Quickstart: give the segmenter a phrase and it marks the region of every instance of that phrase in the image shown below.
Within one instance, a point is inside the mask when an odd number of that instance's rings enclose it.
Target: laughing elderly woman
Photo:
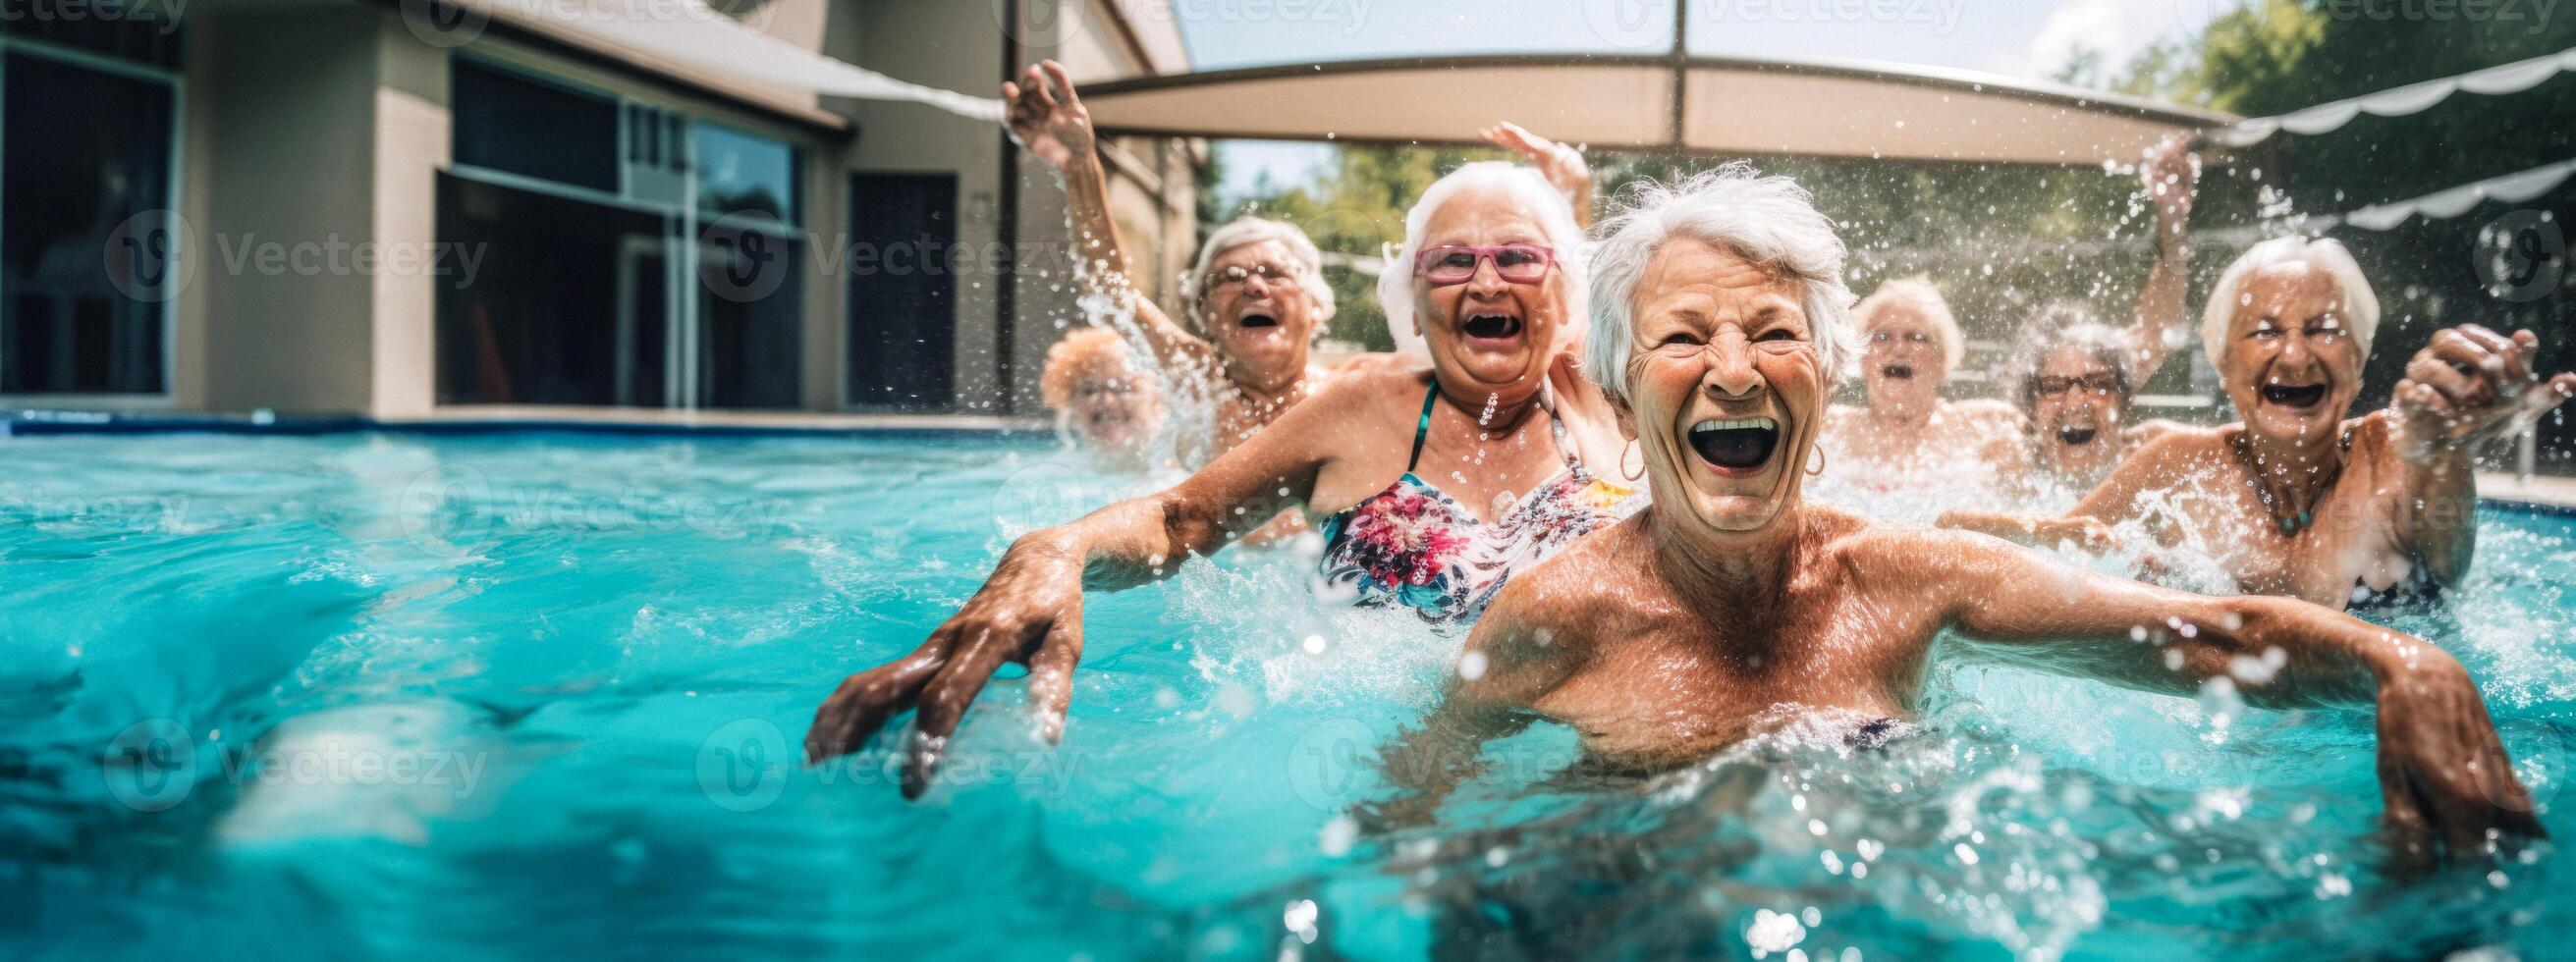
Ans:
[[[2213,559],[2240,591],[2293,597],[2332,607],[2379,608],[2427,598],[2466,575],[2473,556],[2476,494],[2472,450],[2479,442],[2523,430],[2576,390],[2576,374],[2541,382],[2531,367],[2538,339],[2526,330],[2508,337],[2472,324],[2441,331],[2411,359],[2387,409],[2346,420],[2380,317],[2380,303],[2356,262],[2337,241],[2284,237],[2256,244],[2225,271],[2209,297],[2201,330],[2204,346],[2242,420],[2218,427],[2175,430],[2142,447],[2063,519],[2034,519],[1960,512],[1943,517],[1941,524],[2026,540],[2107,543],[2113,526],[2135,521],[2177,557]]]
[[[2277,707],[2376,699],[2387,819],[2463,856],[2487,842],[2487,830],[2542,834],[2473,684],[2458,663],[2433,645],[2306,603],[2269,597],[2214,598],[2143,585],[2077,569],[1984,535],[1891,526],[1802,501],[1801,493],[1846,325],[1842,243],[1796,184],[1736,166],[1698,176],[1677,189],[1650,188],[1602,226],[1584,368],[1608,388],[1623,430],[1641,444],[1654,495],[1648,509],[1589,537],[1511,581],[1468,640],[1453,686],[1431,718],[1388,755],[1390,776],[1437,793],[1473,769],[1471,744],[1508,734],[1542,717],[1574,727],[1591,759],[1613,769],[1660,770],[1702,759],[1754,733],[1759,720],[1787,715],[1849,719],[1856,744],[1882,736],[1917,704],[1934,637],[1955,631],[1975,654],[2123,686],[2187,696],[2243,658],[2271,658],[2282,665],[2266,682],[2245,681],[2250,702]]]
[[[983,587],[912,655],[846,679],[818,712],[807,739],[808,758],[817,761],[855,750],[893,715],[918,704],[915,735],[906,746],[905,795],[918,796],[968,705],[1001,663],[1026,662],[1042,734],[1059,735],[1081,646],[1084,590],[1117,589],[1168,576],[1191,556],[1210,554],[1277,513],[1302,504],[1324,535],[1321,574],[1365,605],[1411,609],[1436,626],[1470,625],[1511,575],[1610,520],[1627,490],[1595,476],[1587,465],[1615,463],[1623,449],[1604,396],[1578,376],[1558,329],[1579,322],[1584,283],[1579,230],[1565,196],[1530,168],[1489,162],[1468,165],[1433,184],[1407,215],[1405,242],[1392,264],[1410,280],[1383,290],[1419,328],[1428,345],[1428,368],[1360,372],[1336,378],[1266,428],[1170,490],[1108,506],[1071,524],[1030,533],[1013,544]]]

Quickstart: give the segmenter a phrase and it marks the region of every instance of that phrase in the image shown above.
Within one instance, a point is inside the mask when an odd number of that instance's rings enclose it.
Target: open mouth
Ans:
[[[2096,438],[2099,429],[2093,427],[2077,426],[2069,426],[2060,429],[2057,434],[2063,442],[2069,445],[2080,445],[2087,444]]]
[[[2259,394],[2266,403],[2295,408],[2308,408],[2320,404],[2326,396],[2327,386],[2323,384],[2304,385],[2270,384],[2262,387]]]
[[[1909,364],[1898,363],[1885,366],[1881,370],[1882,375],[1891,379],[1912,379],[1916,370]]]
[[[1505,339],[1517,336],[1522,329],[1522,322],[1516,317],[1500,315],[1474,315],[1466,318],[1462,326],[1463,332],[1469,337],[1479,339]]]
[[[1280,322],[1272,315],[1260,313],[1252,313],[1245,315],[1238,319],[1238,326],[1245,330],[1273,328],[1278,326]]]
[[[1767,416],[1744,419],[1713,419],[1700,421],[1691,427],[1687,438],[1695,452],[1711,465],[1731,473],[1751,473],[1766,464],[1778,444],[1779,430],[1777,421]]]

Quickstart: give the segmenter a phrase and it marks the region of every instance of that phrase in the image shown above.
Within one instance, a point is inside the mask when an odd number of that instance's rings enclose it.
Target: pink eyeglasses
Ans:
[[[1514,283],[1533,283],[1542,280],[1554,262],[1554,251],[1548,246],[1526,243],[1515,243],[1497,246],[1442,246],[1426,248],[1416,255],[1416,273],[1432,286],[1449,286],[1468,282],[1475,276],[1481,263],[1490,259],[1502,280]]]

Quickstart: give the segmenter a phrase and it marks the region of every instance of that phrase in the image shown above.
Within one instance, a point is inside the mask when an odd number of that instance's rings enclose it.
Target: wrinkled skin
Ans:
[[[2030,415],[2035,438],[2035,467],[2060,483],[2080,491],[2091,489],[2147,437],[2141,425],[2131,424],[2127,400],[2116,391],[2114,369],[2085,349],[2071,346],[2055,350],[2041,360],[2036,373],[2043,384],[2058,383],[2070,386],[2054,394],[2043,391],[2035,397]]]
[[[2214,598],[2151,587],[2072,568],[1985,536],[1884,525],[1802,502],[1798,472],[1827,388],[1792,286],[1730,250],[1678,237],[1660,248],[1635,297],[1638,319],[1622,424],[1644,450],[1657,494],[1648,510],[1586,539],[1509,583],[1468,641],[1461,671],[1430,720],[1387,752],[1390,777],[1436,796],[1475,770],[1473,745],[1544,719],[1572,726],[1595,761],[1645,772],[1686,764],[1738,742],[1785,704],[1813,714],[1866,719],[1906,716],[1918,701],[1932,641],[1946,630],[1967,638],[1975,655],[2151,691],[2188,696],[2240,657],[2279,649],[2285,666],[2266,682],[2244,681],[2250,702],[2276,707],[2375,699],[2380,716],[2380,769],[2389,820],[2416,856],[2479,853],[2490,829],[2529,837],[2543,834],[2474,686],[2456,661],[2433,645],[2308,604],[2268,597]],[[1775,417],[1783,444],[1757,468],[1726,467],[1704,455],[1694,425]],[[1411,803],[1382,810],[1419,815],[1430,807]]]
[[[1573,359],[1555,347],[1565,316],[1563,277],[1555,271],[1528,285],[1503,281],[1488,263],[1467,284],[1415,288],[1433,368],[1354,372],[1331,383],[1172,489],[1110,505],[1076,522],[1027,534],[1010,546],[983,587],[909,656],[847,677],[818,710],[805,744],[809,762],[856,751],[893,717],[917,707],[913,737],[905,741],[902,791],[908,799],[926,790],[967,707],[1002,663],[1026,663],[1037,732],[1049,741],[1060,737],[1083,642],[1082,610],[1085,588],[1117,589],[1170,575],[1186,557],[1211,554],[1276,514],[1300,506],[1313,518],[1343,510],[1389,487],[1404,473],[1427,389],[1439,391],[1417,472],[1484,519],[1564,470],[1565,456],[1539,403],[1551,398],[1581,461],[1613,465],[1623,449],[1605,398],[1573,372]],[[1539,238],[1536,222],[1499,194],[1467,191],[1431,216],[1429,243],[1495,245]],[[1500,337],[1468,333],[1477,317],[1510,318]]]
[[[2244,592],[2292,596],[2339,610],[2362,590],[2384,591],[2418,578],[2447,587],[2465,577],[2474,555],[2475,474],[2470,451],[2478,442],[2522,431],[2576,390],[2576,374],[2541,381],[2531,366],[2539,341],[2527,330],[2509,337],[2473,324],[2441,331],[2410,361],[2389,408],[2347,420],[2344,415],[2359,392],[2363,353],[2342,324],[2338,291],[2326,272],[2300,261],[2269,266],[2247,278],[2242,304],[2231,319],[2221,374],[2243,421],[2213,428],[2178,428],[2144,445],[2066,517],[2050,519],[1958,512],[1943,517],[1941,524],[2031,542],[2070,542],[2097,548],[2119,543],[2113,525],[2140,523],[2158,547],[2214,557]]]

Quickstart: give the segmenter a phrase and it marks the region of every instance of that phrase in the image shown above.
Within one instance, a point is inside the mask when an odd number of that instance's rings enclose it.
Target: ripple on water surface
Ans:
[[[1312,546],[1189,564],[1173,581],[1089,602],[1086,658],[1064,746],[1042,747],[1028,732],[1020,680],[996,681],[952,748],[947,776],[922,805],[897,800],[884,746],[811,770],[794,756],[813,706],[842,674],[910,650],[968,596],[1011,537],[1138,490],[1031,443],[821,439],[640,440],[586,437],[23,437],[0,441],[0,849],[8,853],[0,955],[37,958],[432,955],[739,957],[758,954],[1277,957],[1283,945],[1365,957],[1699,953],[1809,959],[1967,954],[2427,955],[2491,945],[2538,957],[2570,940],[2570,897],[2546,848],[2476,869],[2392,880],[2367,833],[2378,812],[2367,712],[2249,712],[2224,689],[2173,700],[2003,668],[1940,662],[1920,720],[1873,749],[1852,749],[1848,721],[1799,715],[1723,758],[1641,783],[1569,775],[1573,738],[1545,727],[1488,747],[1488,772],[1453,799],[1436,828],[1362,833],[1351,811],[1383,792],[1374,749],[1429,706],[1456,643],[1401,616],[1318,607],[1305,574]],[[2497,512],[2482,516],[2480,569],[2447,615],[2399,621],[2456,651],[2484,685],[2525,778],[2546,802],[2568,781],[2574,538],[2565,520]]]

